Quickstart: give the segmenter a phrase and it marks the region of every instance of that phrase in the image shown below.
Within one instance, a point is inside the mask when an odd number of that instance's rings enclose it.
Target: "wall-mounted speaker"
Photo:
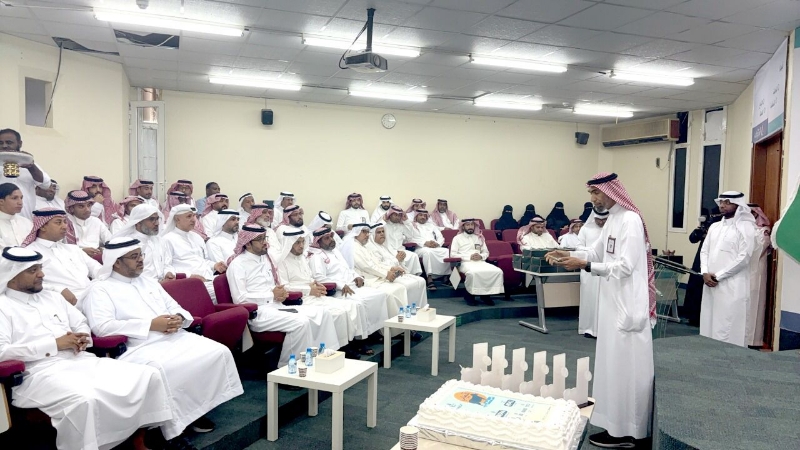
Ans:
[[[272,125],[273,123],[273,117],[274,119],[273,111],[269,109],[262,109],[261,112],[261,123],[264,125]]]
[[[586,145],[590,136],[590,134],[589,133],[579,132],[575,132],[575,134],[576,142],[580,145]]]

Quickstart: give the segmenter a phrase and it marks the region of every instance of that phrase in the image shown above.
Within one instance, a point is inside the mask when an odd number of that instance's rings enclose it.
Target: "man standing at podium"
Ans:
[[[596,403],[591,420],[592,424],[607,430],[590,436],[590,443],[602,448],[634,448],[639,440],[650,436],[654,372],[651,329],[656,320],[654,274],[648,233],[640,213],[615,173],[599,173],[586,183],[594,205],[609,210],[608,219],[598,239],[581,251],[568,252],[560,250],[546,254],[548,262],[571,269],[580,269],[599,277],[598,327],[593,392]]]

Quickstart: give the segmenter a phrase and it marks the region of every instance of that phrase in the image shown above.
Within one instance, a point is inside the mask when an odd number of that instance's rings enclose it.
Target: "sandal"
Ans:
[[[434,283],[432,282],[427,284],[427,289],[431,291],[436,291],[437,289]]]

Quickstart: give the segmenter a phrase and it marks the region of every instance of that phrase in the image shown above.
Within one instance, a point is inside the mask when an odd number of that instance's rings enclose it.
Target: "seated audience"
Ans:
[[[487,305],[495,305],[488,295],[504,293],[503,276],[503,270],[485,261],[490,254],[480,230],[477,226],[475,219],[463,219],[460,232],[454,237],[450,247],[450,256],[458,258],[462,260],[459,270],[466,278],[465,283],[466,292],[465,299],[468,305],[476,305],[475,296],[479,296]]]
[[[166,222],[166,219],[169,215],[172,208],[180,204],[186,204],[191,206],[191,198],[186,195],[181,191],[169,191],[162,211],[162,217]]]
[[[374,224],[383,221],[384,216],[394,204],[390,196],[384,195],[379,198],[379,202],[372,214],[370,218],[370,223]]]
[[[21,214],[23,207],[23,195],[21,191],[15,184],[9,183],[2,183],[0,186],[0,248],[5,247],[20,246],[30,232],[33,226],[32,222]]]
[[[429,221],[429,216],[427,210],[418,210],[412,225],[412,235],[410,241],[417,245],[415,253],[422,261],[423,266],[427,275],[427,285],[429,290],[436,290],[434,283],[434,277],[442,277],[450,274],[452,270],[450,264],[443,261],[449,257],[449,250],[443,247],[444,242],[444,238],[438,227]]]
[[[372,238],[371,249],[375,252],[380,254],[380,258],[385,261],[393,261],[392,264],[401,264],[407,274],[422,275],[422,266],[418,257],[405,257],[405,251],[402,255],[392,251],[386,244],[386,224],[381,221],[370,226]]]
[[[420,199],[416,198],[411,200],[412,202],[405,212],[407,215],[409,220],[413,220],[415,214],[417,210],[426,208],[426,202]]]
[[[513,217],[513,207],[509,205],[505,205],[502,212],[501,216],[495,224],[495,230],[502,231],[508,229],[514,229],[518,228],[518,223]]]
[[[459,222],[457,214],[449,209],[447,199],[438,199],[436,209],[436,211],[429,218],[438,226],[440,231],[444,229],[459,230]]]
[[[197,200],[195,206],[199,212],[203,212],[207,204],[207,198],[213,195],[218,194],[221,192],[220,186],[215,182],[210,182],[205,185],[205,196]]]
[[[562,202],[557,202],[554,206],[550,213],[546,218],[546,228],[556,231],[558,233],[569,225],[570,220],[567,216],[564,211],[564,206]]]
[[[28,219],[32,219],[32,211],[36,209],[36,199],[35,188],[47,189],[50,185],[51,181],[50,177],[35,162],[27,165],[20,165],[19,177],[7,177],[0,171],[0,184],[9,182],[18,186],[23,195],[23,208],[20,214]],[[22,151],[22,141],[20,133],[12,129],[2,129],[0,132],[0,151]]]
[[[591,202],[587,202],[585,203],[584,204],[584,209],[582,213],[579,217],[579,218],[583,223],[587,223],[587,221],[589,217],[593,211],[593,205]]]
[[[344,210],[339,214],[337,223],[336,230],[346,232],[350,230],[353,224],[358,223],[366,223],[368,219],[368,214],[363,205],[363,197],[357,193],[352,193],[347,198]]]
[[[419,259],[418,255],[406,250],[403,244],[409,242],[413,239],[413,230],[407,214],[398,206],[392,206],[384,216],[382,221],[385,225],[385,240],[384,245],[390,252],[394,253],[403,266],[412,270],[415,264],[407,260],[412,259]]]
[[[274,208],[266,204],[258,203],[252,206],[250,214],[246,220],[246,225],[254,224],[263,227],[266,231],[266,236],[269,247],[269,251],[273,259],[277,259],[281,252],[281,241],[275,231],[271,228],[273,216]],[[242,219],[240,216],[240,222]]]
[[[239,216],[241,221],[246,221],[250,214],[252,207],[255,203],[255,197],[250,193],[246,193],[239,197]]]
[[[569,248],[573,249],[578,247],[580,245],[580,241],[578,237],[580,230],[584,223],[579,219],[573,219],[570,223],[569,228],[569,232],[560,236],[558,239],[559,245],[563,248]]]
[[[535,206],[532,204],[528,204],[522,216],[518,222],[519,228],[529,225],[531,220],[537,215],[535,210]]]
[[[153,197],[154,191],[154,182],[152,181],[138,179],[130,185],[128,194],[131,196],[137,196],[143,198],[144,202],[153,206],[160,210],[160,206],[157,200]]]
[[[198,209],[199,215],[199,219],[202,223],[202,228],[207,236],[210,238],[213,234],[213,230],[215,226],[217,216],[219,212],[229,207],[229,200],[227,195],[219,193],[206,197],[205,208],[202,210]]]
[[[291,206],[295,204],[296,199],[293,193],[286,191],[281,191],[277,199],[274,204],[274,213],[273,222],[271,228],[277,229],[283,219],[284,215],[284,209]]]
[[[313,238],[312,233],[308,232],[308,230],[315,230],[323,226],[327,227],[332,229],[332,218],[327,212],[323,211],[319,211],[317,215],[314,217],[309,225],[304,227],[306,231],[306,236],[310,244]],[[336,241],[337,246],[341,247],[342,240],[338,233],[334,233],[334,238]]]
[[[45,189],[37,186],[35,187],[36,203],[33,210],[50,207],[60,209],[65,209],[65,205],[62,199],[58,198],[58,194],[60,190],[56,180],[51,179],[51,182],[49,187]],[[25,204],[23,198],[23,205]]]
[[[283,217],[279,224],[275,229],[276,234],[280,237],[287,231],[291,232],[299,230],[307,231],[307,229],[304,225],[304,210],[298,205],[292,205],[283,209]]]
[[[234,253],[240,225],[240,219],[237,211],[230,209],[225,209],[218,212],[217,219],[208,241],[206,241],[207,253],[207,257],[212,261],[227,261]]]
[[[121,215],[115,213],[114,219],[111,223],[109,230],[112,235],[121,229],[128,222],[131,211],[134,207],[144,203],[144,199],[137,196],[127,196],[120,203],[120,207],[124,209],[122,217]]]
[[[517,242],[521,249],[550,249],[558,247],[558,244],[546,228],[545,220],[539,216],[535,216],[527,226],[520,228],[517,234]]]
[[[144,204],[133,208],[129,219],[125,226],[115,233],[111,238],[124,237],[130,237],[140,241],[144,254],[144,269],[141,276],[159,282],[169,281],[175,279],[175,274],[167,269],[165,248],[159,235],[161,220],[158,209],[150,204]]]
[[[189,199],[185,202],[194,207],[196,207],[195,202],[193,198],[193,185],[191,180],[180,179],[173,183],[167,191],[169,193],[176,192],[180,192]],[[168,215],[168,211],[165,215]]]
[[[111,235],[105,223],[90,214],[93,203],[90,195],[83,191],[70,191],[67,195],[65,202],[69,219],[74,232],[75,244],[81,248],[90,256],[94,256],[101,253],[100,247],[109,239]]]
[[[92,217],[97,217],[101,222],[107,226],[113,221],[114,217],[121,209],[119,205],[114,200],[110,189],[102,178],[94,176],[84,176],[80,190],[89,194],[94,203],[91,206],[91,213]]]

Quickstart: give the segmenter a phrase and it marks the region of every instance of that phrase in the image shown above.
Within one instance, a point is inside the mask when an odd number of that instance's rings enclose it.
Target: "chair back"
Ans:
[[[492,219],[490,223],[490,227],[492,230],[496,229],[495,226],[499,219]]]
[[[486,244],[490,254],[490,257],[497,257],[505,255],[514,255],[511,245],[507,242],[501,241],[487,241]]]
[[[482,219],[475,219],[478,224],[478,225],[481,230],[485,230],[486,228],[484,223]]]
[[[512,243],[516,243],[517,241],[517,234],[519,230],[520,229],[507,229],[502,231],[502,241]]]
[[[194,316],[199,317],[204,317],[215,312],[214,305],[203,281],[195,278],[187,278],[179,280],[173,280],[163,283],[162,286],[173,299],[182,307],[188,311]]]
[[[482,234],[487,241],[497,241],[498,239],[497,231],[493,229],[482,229]]]
[[[227,279],[226,274],[222,273],[214,278],[213,283],[214,290],[218,304],[233,304],[232,297],[229,285]]]
[[[444,243],[443,246],[448,247],[449,247],[453,239],[458,233],[460,231],[456,230],[449,229],[445,229],[441,231],[444,239]]]
[[[547,229],[547,230],[551,236],[552,236],[554,240],[558,241],[558,237],[555,231],[550,229]]]

